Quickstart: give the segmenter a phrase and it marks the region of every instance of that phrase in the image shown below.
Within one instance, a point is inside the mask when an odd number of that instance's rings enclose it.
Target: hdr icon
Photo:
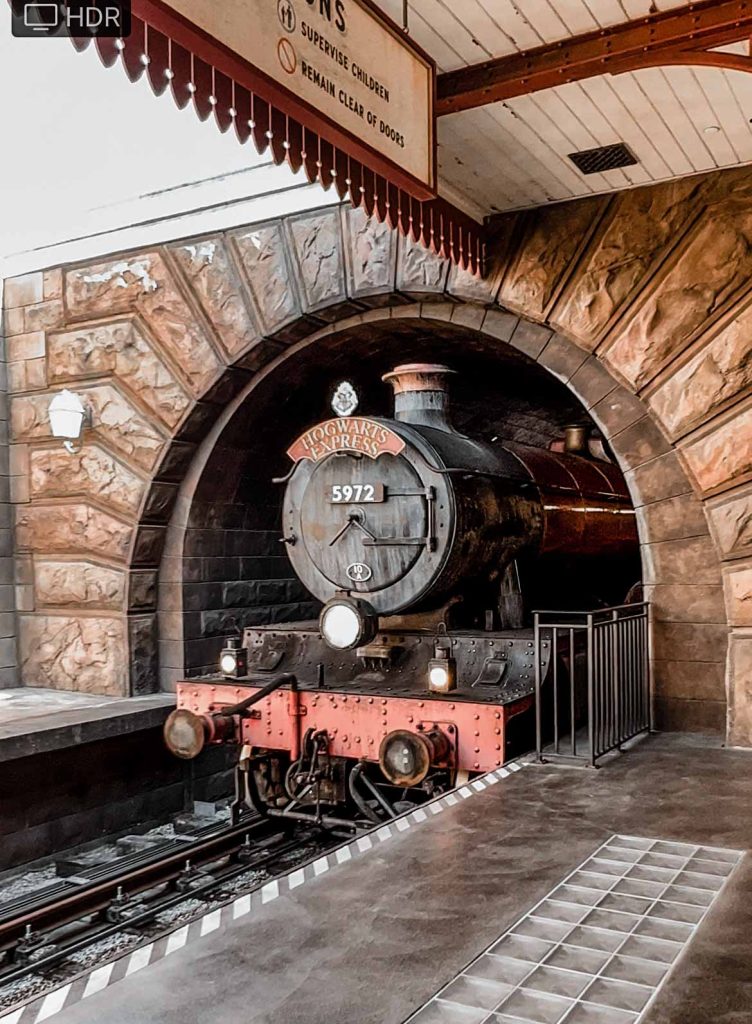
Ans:
[[[100,37],[124,38],[131,33],[131,0],[68,0],[64,2],[52,2],[48,0],[11,0],[12,22],[12,35],[19,37],[51,37],[70,36],[75,38]]]

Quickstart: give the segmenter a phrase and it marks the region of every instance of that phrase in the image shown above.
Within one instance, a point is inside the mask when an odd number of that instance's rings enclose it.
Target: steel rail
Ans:
[[[0,951],[11,949],[25,936],[28,930],[47,932],[107,908],[117,896],[119,889],[131,896],[168,882],[179,876],[188,860],[193,867],[208,863],[234,850],[242,839],[251,834],[271,835],[281,831],[279,819],[269,819],[254,815],[252,819],[223,829],[214,835],[189,843],[179,850],[160,856],[158,852],[147,862],[84,885],[74,891],[47,901],[42,901],[19,914],[0,917]]]
[[[312,837],[289,840],[280,846],[260,849],[255,857],[240,860],[192,884],[182,891],[170,891],[155,898],[147,905],[134,901],[132,913],[125,914],[118,920],[101,924],[91,923],[84,931],[58,940],[50,939],[50,952],[25,962],[0,969],[0,998],[4,988],[31,974],[41,974],[59,965],[76,953],[123,930],[144,929],[143,940],[150,936],[147,929],[158,915],[190,899],[205,900],[213,890],[222,891],[222,887],[240,875],[249,872],[264,870],[270,865],[307,846]],[[270,834],[282,836],[285,832],[281,829]],[[1,1014],[13,1007],[2,1007]],[[174,872],[173,878],[179,877],[180,872]],[[109,958],[105,955],[102,962],[107,962]],[[244,843],[238,849],[244,849]]]

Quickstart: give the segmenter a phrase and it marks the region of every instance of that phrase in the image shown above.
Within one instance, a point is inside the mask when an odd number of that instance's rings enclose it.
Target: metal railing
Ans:
[[[599,759],[628,740],[651,729],[649,660],[648,655],[649,607],[647,601],[586,612],[542,611],[534,613],[536,721],[536,753],[540,761],[561,760],[595,766]]]

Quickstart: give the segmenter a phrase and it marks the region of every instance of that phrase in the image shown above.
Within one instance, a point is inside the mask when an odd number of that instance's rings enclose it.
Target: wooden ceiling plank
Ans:
[[[732,146],[723,130],[723,126],[717,124],[717,117],[704,92],[697,80],[694,68],[677,66],[664,69],[667,79],[672,83],[674,90],[680,97],[688,116],[697,127],[718,167],[722,167],[736,162],[737,158]],[[705,132],[704,128],[714,126],[720,127],[718,132]]]
[[[461,54],[416,11],[411,8],[409,18],[410,36],[433,57],[436,62],[438,71],[446,73],[450,71],[464,66]]]
[[[659,11],[667,11],[682,6],[687,0],[648,0],[648,11],[645,13],[649,13],[650,9],[653,5],[658,8]]]
[[[548,203],[562,199],[570,199],[580,193],[574,190],[578,185],[576,178],[568,169],[569,181],[563,180],[556,162],[550,167],[540,159],[541,141],[524,121],[519,121],[503,103],[496,104],[476,113],[479,121],[483,123],[482,137],[485,139],[486,133],[492,134],[504,148],[507,155],[512,154],[521,174],[541,189],[542,203]]]
[[[745,162],[752,159],[752,135],[749,122],[742,116],[727,77],[731,72],[720,73],[710,68],[696,68],[696,76],[708,100],[716,114],[716,123],[721,125],[737,157],[738,162]]]
[[[530,178],[512,161],[508,160],[508,153],[492,134],[486,134],[484,141],[488,149],[489,160],[478,161],[473,158],[478,133],[468,119],[451,119],[446,131],[442,121],[439,139],[439,164],[454,185],[466,192],[466,185],[473,185],[476,196],[481,193],[486,211],[493,207],[509,208],[537,203],[544,194],[542,189],[530,188]]]
[[[601,27],[584,0],[556,0],[555,5],[557,15],[565,25],[570,35],[577,35],[593,31]]]
[[[570,162],[565,160],[549,146],[531,122],[536,122],[537,109],[533,106],[531,97],[519,97],[508,104],[498,104],[489,109],[492,114],[509,132],[512,145],[524,146],[528,153],[541,163],[547,172],[566,189],[565,193],[554,194],[550,197],[555,199],[590,193],[593,189],[586,187],[583,191],[583,179]]]
[[[437,114],[444,114],[504,100],[561,84],[608,73],[615,74],[650,66],[681,63],[713,63],[718,66],[752,69],[752,60],[732,54],[704,51],[752,35],[752,6],[745,0],[701,0],[697,3],[674,8],[639,19],[558,41],[555,45],[544,45],[519,54],[496,58],[438,76]],[[526,0],[525,13],[540,33],[547,27],[547,39],[561,31],[553,26],[560,24],[547,0]],[[552,12],[544,24],[533,17],[542,18],[546,7]]]
[[[710,170],[716,168],[716,163],[701,134],[688,116],[686,111],[674,91],[662,68],[651,68],[633,72],[644,92],[648,94],[677,143],[686,155],[695,171]]]
[[[651,176],[651,180],[660,180],[671,175],[670,168],[657,148],[612,85],[614,80],[604,77],[582,81],[581,87],[605,115],[618,133],[620,138],[630,147]]]
[[[568,38],[570,34],[564,22],[558,14],[558,1],[553,5],[547,0],[527,0],[523,3],[518,3],[526,18],[535,29],[545,43],[557,42]]]
[[[519,5],[509,0],[480,0],[481,5],[489,15],[511,38],[518,52],[536,47],[544,43],[544,39],[525,16]]]
[[[556,89],[530,97],[530,106],[527,121],[538,133],[565,164],[571,168],[584,187],[589,191],[601,191],[609,189],[609,183],[605,176],[599,173],[584,176],[569,159],[569,154],[575,152],[596,147],[598,143],[588,127],[577,118],[563,100]],[[518,101],[513,100],[509,103],[514,107]],[[626,184],[622,177],[620,185]]]
[[[514,53],[519,51],[514,39],[507,33],[484,5],[478,0],[462,0],[461,13],[461,21],[473,38],[477,40],[491,56],[501,56]],[[452,0],[440,0],[447,8],[452,9]]]
[[[446,183],[452,189],[457,191],[474,206],[483,210],[484,216],[491,212],[514,209],[536,204],[529,201],[514,193],[505,191],[503,187],[499,188],[499,181],[492,182],[482,179],[480,175],[472,174],[468,176],[462,169],[454,167],[444,171],[442,178],[442,186]],[[496,203],[502,204],[496,207]]]
[[[460,58],[462,66],[487,59],[492,52],[488,47],[485,40],[475,36],[466,23],[464,4],[459,14],[451,6],[441,0],[421,0],[420,17]]]
[[[604,146],[623,141],[623,137],[601,109],[596,105],[583,87],[583,83],[572,83],[556,89],[558,93],[583,122],[588,125],[596,140],[596,145]],[[653,180],[651,176],[641,162],[619,170],[629,185],[642,184]]]
[[[524,194],[529,196],[531,205],[550,201],[552,190],[563,197],[571,196],[571,191],[542,165],[531,159],[532,155],[521,141],[506,128],[494,114],[493,108],[485,108],[456,119],[460,126],[464,119],[473,135],[474,146],[482,138],[484,147],[497,158],[482,161],[472,160],[483,168],[483,174],[492,182],[502,167],[505,176]]]
[[[677,141],[647,94],[632,72],[613,77],[611,82],[612,86],[632,112],[659,149],[670,170],[671,175],[680,175],[692,173],[694,169],[686,154]]]
[[[599,27],[609,27],[628,19],[623,7],[619,0],[584,0],[588,7],[593,18]]]
[[[752,76],[727,70],[724,74],[734,95],[741,118],[748,133],[752,132],[752,92]]]

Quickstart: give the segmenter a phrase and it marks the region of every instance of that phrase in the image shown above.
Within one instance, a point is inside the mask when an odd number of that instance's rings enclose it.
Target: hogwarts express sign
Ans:
[[[376,421],[359,417],[340,417],[317,425],[311,428],[298,438],[288,450],[287,455],[296,463],[302,460],[318,461],[333,453],[350,452],[367,456],[374,459],[384,454],[398,455],[405,449],[405,441],[392,430]]]
[[[160,7],[173,11],[260,72],[292,97],[295,115],[305,125],[306,121],[297,108],[305,106],[398,168],[407,179],[399,183],[422,199],[435,194],[435,120],[434,116],[435,64],[367,0],[161,0]]]

